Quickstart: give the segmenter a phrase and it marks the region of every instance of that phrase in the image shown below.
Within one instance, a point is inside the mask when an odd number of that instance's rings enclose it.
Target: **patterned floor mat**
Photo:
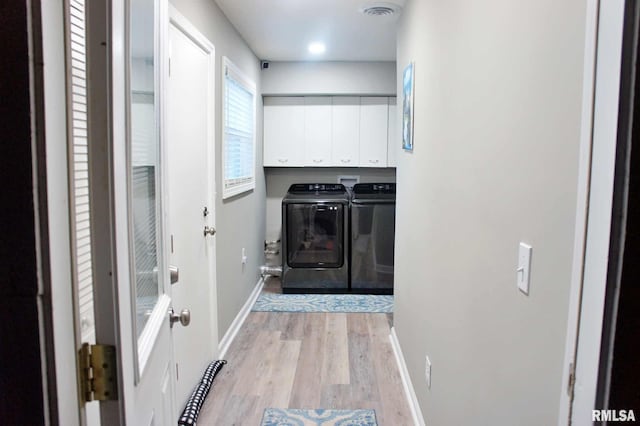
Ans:
[[[262,293],[257,300],[251,311],[262,312],[333,312],[356,313],[389,313],[393,312],[393,296],[387,295],[327,294],[280,294]]]
[[[350,410],[314,409],[307,410],[303,409],[287,409],[267,408],[264,413],[261,426],[377,426],[375,411],[370,409]]]

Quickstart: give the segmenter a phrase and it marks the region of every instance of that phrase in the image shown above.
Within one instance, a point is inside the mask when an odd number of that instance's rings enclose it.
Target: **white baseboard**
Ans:
[[[416,396],[414,388],[412,384],[401,348],[394,327],[391,327],[391,332],[389,336],[396,360],[399,369],[402,382],[405,393],[411,412],[414,423],[417,426],[425,426],[425,421]]]
[[[235,338],[261,292],[264,285],[264,278],[260,278],[252,292],[247,300],[237,315],[227,331],[219,343],[218,350],[219,354],[218,356],[219,360],[224,358],[228,349]]]

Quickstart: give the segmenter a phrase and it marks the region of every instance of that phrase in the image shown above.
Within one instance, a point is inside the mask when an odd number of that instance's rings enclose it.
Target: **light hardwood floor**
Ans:
[[[228,363],[219,374],[201,411],[198,421],[198,425],[242,425],[259,426],[265,408],[298,408],[375,409],[379,426],[409,426],[413,424],[389,338],[391,316],[386,314],[296,313],[251,312],[226,355]],[[265,291],[276,291],[273,283],[266,287]]]

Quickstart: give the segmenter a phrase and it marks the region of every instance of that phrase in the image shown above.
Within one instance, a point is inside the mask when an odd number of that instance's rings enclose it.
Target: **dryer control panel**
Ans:
[[[296,193],[310,193],[323,192],[338,193],[345,192],[346,188],[341,184],[331,184],[313,183],[308,184],[294,184],[289,188],[289,192]]]

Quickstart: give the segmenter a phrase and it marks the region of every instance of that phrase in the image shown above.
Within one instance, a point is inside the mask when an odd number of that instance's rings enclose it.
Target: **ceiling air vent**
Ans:
[[[393,15],[397,13],[401,10],[400,6],[392,3],[380,2],[372,2],[364,5],[360,10],[363,14],[371,16],[389,16]]]

